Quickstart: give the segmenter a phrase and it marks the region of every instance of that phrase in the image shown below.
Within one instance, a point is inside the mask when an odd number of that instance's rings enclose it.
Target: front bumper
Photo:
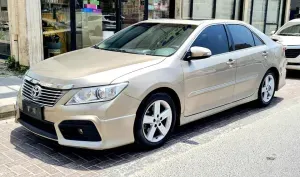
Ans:
[[[298,58],[286,58],[288,63],[287,64],[287,69],[294,70],[300,70],[300,57],[296,57]]]
[[[286,46],[286,57],[287,55],[286,59],[288,63],[287,62],[287,67],[285,68],[292,70],[300,70],[300,57],[299,52],[300,50],[300,46],[296,45],[298,46]],[[288,50],[292,50],[292,51],[289,55],[288,52],[287,54]],[[298,54],[299,56],[297,56]]]
[[[140,101],[128,96],[124,94],[120,94],[116,99],[108,102],[101,102],[97,103],[66,106],[64,105],[74,93],[72,90],[62,97],[54,107],[44,107],[44,118],[43,122],[33,123],[22,121],[27,118],[22,112],[22,104],[23,96],[19,93],[17,101],[17,109],[16,122],[20,122],[23,126],[32,132],[42,137],[57,141],[61,145],[80,148],[84,148],[98,150],[107,149],[129,144],[134,142],[134,137],[133,128],[135,119],[135,115],[139,105]],[[74,122],[83,121],[92,123],[96,129],[96,131],[99,135],[101,137],[99,141],[92,141],[72,140],[67,138],[61,130],[60,124],[67,121],[72,121]],[[48,123],[47,126],[52,124],[54,133],[50,132],[53,136],[49,136],[42,123]]]

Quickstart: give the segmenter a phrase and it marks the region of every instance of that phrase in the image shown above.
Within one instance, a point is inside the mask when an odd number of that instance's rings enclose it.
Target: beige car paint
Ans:
[[[198,27],[174,55],[167,57],[157,57],[106,51],[90,48],[59,56],[56,58],[45,61],[31,69],[27,75],[32,78],[50,85],[74,85],[73,90],[66,90],[66,94],[62,97],[54,107],[45,107],[45,120],[54,122],[58,138],[58,143],[62,145],[92,149],[106,149],[133,143],[134,139],[133,129],[136,112],[142,100],[149,94],[157,89],[170,89],[179,97],[181,114],[179,123],[182,125],[190,122],[241,104],[257,99],[259,85],[268,69],[273,68],[279,72],[278,90],[285,85],[286,63],[282,55],[282,47],[251,26],[239,21],[221,20],[192,21],[188,20],[149,20],[150,23],[167,23],[190,24],[198,25]],[[185,61],[183,59],[193,42],[203,29],[213,24],[238,24],[245,25],[259,36],[266,44],[265,46],[249,48],[244,50],[226,53],[199,60]],[[69,106],[65,105],[81,87],[113,84],[127,82],[128,86],[118,97],[111,101]],[[64,120],[91,120],[96,126],[102,138],[102,142],[86,142],[72,141],[64,139],[57,125]],[[16,122],[19,118],[19,110],[22,110],[22,101],[23,97],[20,90],[17,103],[18,110]],[[270,54],[266,57],[262,57],[261,53],[266,50]],[[228,63],[228,59],[234,59],[233,63]]]

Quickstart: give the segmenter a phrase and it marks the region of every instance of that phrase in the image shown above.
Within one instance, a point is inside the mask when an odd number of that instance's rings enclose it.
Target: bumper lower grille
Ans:
[[[64,138],[68,140],[83,141],[97,142],[101,141],[101,138],[93,122],[89,121],[81,120],[66,120],[68,121],[63,121],[63,122],[59,124],[59,128]]]
[[[300,54],[300,49],[287,49],[285,52],[286,57],[289,58],[295,58],[299,56]]]
[[[57,140],[57,135],[55,130],[54,123],[43,120],[38,120],[29,116],[26,115],[21,112],[20,115],[19,123],[32,132],[49,139],[56,140]]]
[[[57,102],[63,95],[64,93],[62,90],[50,88],[47,88],[43,86],[39,86],[40,90],[38,91],[40,92],[35,95],[37,96],[33,96],[34,87],[38,85],[36,85],[27,80],[24,80],[23,86],[22,89],[22,96],[29,100],[39,104],[43,106],[46,106],[53,107]]]

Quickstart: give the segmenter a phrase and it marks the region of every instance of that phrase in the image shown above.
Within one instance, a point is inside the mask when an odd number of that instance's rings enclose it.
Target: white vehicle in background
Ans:
[[[276,41],[284,45],[286,49],[285,54],[288,62],[287,67],[287,69],[296,70],[300,70],[300,19],[295,19],[288,22],[277,31],[278,32],[273,31],[271,34],[271,38]]]

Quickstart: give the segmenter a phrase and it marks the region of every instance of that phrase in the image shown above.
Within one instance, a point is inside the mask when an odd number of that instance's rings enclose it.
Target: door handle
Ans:
[[[231,59],[229,59],[227,63],[226,61],[227,65],[233,65],[235,62],[235,60]]]

